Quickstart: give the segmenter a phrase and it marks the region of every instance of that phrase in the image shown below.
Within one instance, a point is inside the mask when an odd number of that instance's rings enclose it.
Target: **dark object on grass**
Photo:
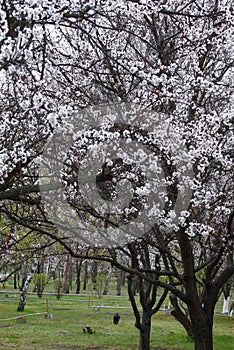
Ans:
[[[113,316],[113,324],[118,324],[120,319],[120,317],[119,313],[115,313]]]
[[[25,316],[21,316],[21,317],[16,318],[16,322],[19,323],[26,323],[26,317]]]
[[[86,326],[88,327],[83,328],[83,333],[92,334],[93,332],[91,327],[90,326]]]

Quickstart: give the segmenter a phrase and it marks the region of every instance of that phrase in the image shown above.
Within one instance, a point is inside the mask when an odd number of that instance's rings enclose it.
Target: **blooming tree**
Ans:
[[[150,206],[144,219],[139,221],[140,236],[135,237],[147,244],[152,256],[160,252],[160,269],[151,265],[146,268],[135,258],[135,267],[120,262],[118,253],[123,248],[115,246],[110,248],[105,259],[150,284],[160,286],[171,292],[175,316],[194,337],[196,350],[212,349],[212,331],[214,308],[221,289],[233,274],[233,196],[232,159],[233,133],[232,129],[233,111],[233,51],[232,38],[233,8],[229,1],[166,1],[55,1],[1,1],[1,47],[0,66],[1,92],[1,144],[0,155],[1,173],[0,198],[3,202],[2,209],[13,220],[27,227],[56,236],[51,220],[40,200],[38,181],[38,166],[43,160],[40,156],[49,136],[59,130],[61,136],[73,135],[73,145],[69,140],[66,158],[52,157],[50,165],[57,161],[61,164],[62,181],[43,183],[42,192],[66,189],[66,198],[79,221],[91,223],[95,229],[123,226],[139,217],[144,207]],[[95,201],[86,203],[87,198],[80,195],[81,181],[77,183],[77,178],[88,151],[94,152],[90,159],[94,163],[99,161],[103,163],[95,177],[95,184],[103,201],[112,202],[117,198],[116,183],[126,180],[133,187],[131,206],[125,206],[124,216],[100,214]],[[95,106],[102,104],[118,105],[124,103],[134,103],[134,111],[141,112],[142,118],[135,123],[131,113],[113,125],[112,112],[108,114],[108,118],[100,120],[95,113]],[[159,187],[165,189],[158,192],[160,200],[147,200],[151,187],[147,185],[147,168],[163,174],[165,179],[159,176]],[[137,159],[125,153],[130,150],[129,141],[132,137],[137,145],[143,143],[150,153],[141,152]],[[110,158],[104,144],[116,137],[119,151],[117,156]],[[190,190],[189,203],[178,212],[176,207],[182,192]],[[176,152],[176,142],[167,142],[164,121],[173,131],[173,141],[178,141],[180,152]],[[178,303],[178,298],[187,305],[190,319],[186,318]],[[163,122],[155,128],[155,115],[163,115]],[[47,168],[46,176],[55,176],[47,162]],[[74,129],[74,112],[76,116],[76,125],[82,124],[82,129]],[[150,347],[148,341],[140,347],[145,350]],[[60,156],[60,149],[57,142],[55,150]],[[89,113],[90,119],[85,112],[90,105]],[[151,224],[143,230],[146,222]],[[193,175],[188,177],[189,168]],[[65,214],[57,213],[60,218]],[[162,278],[167,276],[167,282]]]

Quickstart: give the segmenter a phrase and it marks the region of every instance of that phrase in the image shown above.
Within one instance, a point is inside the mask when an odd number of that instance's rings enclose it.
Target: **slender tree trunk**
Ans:
[[[122,285],[123,286],[125,286],[126,282],[126,272],[121,270]]]
[[[84,266],[84,276],[83,285],[83,289],[85,292],[87,288],[88,278],[88,265],[87,261],[85,261]]]
[[[151,323],[151,315],[149,311],[145,311],[143,310],[142,320],[141,322],[140,331],[140,335],[139,350],[150,350],[150,341]]]
[[[77,258],[76,263],[76,294],[79,294],[80,293],[81,283],[81,272],[82,262],[81,258],[79,261]]]
[[[195,346],[195,350],[213,350],[212,328],[213,324],[213,316],[214,308],[217,297],[217,291],[210,285],[206,284],[206,292],[203,299],[204,301],[202,307],[197,287],[197,284],[195,272],[194,256],[193,251],[189,237],[185,234],[185,229],[181,228],[178,232],[178,239],[180,247],[181,255],[183,263],[183,271],[184,269],[183,277],[184,287],[186,292],[187,298],[187,304],[189,311],[190,318],[194,334]],[[206,273],[207,277],[209,272],[207,269]]]
[[[182,311],[178,303],[177,298],[176,296],[172,295],[170,297],[171,304],[172,302],[173,309],[171,312],[171,314],[177,321],[181,323],[181,324],[184,328],[186,330],[187,334],[189,337],[194,339],[194,334],[192,325],[189,319],[186,314]]]
[[[228,315],[229,311],[229,308],[230,296],[226,297],[228,298],[224,297],[223,304],[222,314],[223,313],[227,313]]]
[[[14,289],[17,289],[17,274],[14,274]]]
[[[133,295],[136,296],[139,291],[139,282],[138,278],[134,277],[133,280],[132,285]]]
[[[34,274],[35,274],[37,268],[37,264],[33,262],[31,265],[31,270],[29,274],[27,276],[23,285],[21,292],[20,299],[17,309],[18,312],[24,311],[25,306],[26,302],[26,297],[28,289],[29,286]]]
[[[45,271],[44,272],[45,258],[46,260],[45,255],[45,250],[44,250],[40,252],[40,255],[38,259],[37,274],[43,274]]]
[[[98,269],[98,265],[97,261],[93,260],[92,264],[91,275],[93,286],[93,290],[96,290],[97,277]]]
[[[105,284],[103,292],[103,295],[107,295],[108,294],[109,286],[110,279],[111,277],[112,269],[109,269],[108,273],[106,277]]]
[[[67,258],[65,270],[64,275],[64,279],[63,292],[67,294],[69,294],[71,281],[72,277],[72,257],[69,255]]]
[[[28,275],[28,277],[27,277],[21,292],[20,299],[17,309],[17,311],[22,312],[20,311],[24,311],[25,306],[26,302],[26,297],[28,288],[33,276],[32,275]]]
[[[229,306],[231,294],[231,281],[230,283],[226,283],[226,284],[223,289],[223,294],[224,298],[223,303],[222,313],[224,313],[228,314],[229,312]]]
[[[231,317],[232,317],[232,316],[234,309],[234,301],[233,301],[230,307],[230,309],[228,313],[228,316]]]
[[[121,296],[122,279],[122,277],[121,270],[117,270],[117,284],[116,288],[117,292],[117,296]]]
[[[141,315],[139,310],[134,296],[133,285],[132,286],[133,280],[133,276],[129,274],[128,279],[128,293],[130,301],[132,306],[136,321],[135,326],[140,332],[139,346],[138,349],[141,350],[150,350],[150,343],[151,321],[151,317],[156,311],[160,307],[161,303],[157,305],[155,309],[153,309],[154,303],[155,303],[156,293],[152,293],[153,300],[149,300],[149,295],[151,288],[147,292],[140,288],[141,296],[141,303],[143,307],[143,311]]]

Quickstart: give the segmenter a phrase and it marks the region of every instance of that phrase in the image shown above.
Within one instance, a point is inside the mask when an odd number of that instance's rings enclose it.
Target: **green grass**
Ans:
[[[114,295],[100,298],[94,297],[94,300],[89,300],[88,296],[81,297],[77,296],[63,296],[59,301],[52,295],[44,297],[40,299],[33,295],[29,295],[27,299],[27,304],[24,313],[19,313],[16,311],[18,299],[11,294],[0,294],[0,348],[8,349],[27,350],[57,350],[62,349],[66,350],[84,349],[117,350],[136,350],[138,345],[138,339],[139,335],[138,331],[134,326],[134,317],[128,299],[125,297],[116,298]],[[170,316],[166,316],[165,311],[153,316],[152,323],[152,333],[151,338],[152,350],[158,347],[173,349],[193,350],[193,343],[187,338],[183,328]],[[214,350],[219,350],[224,347],[227,350],[233,350],[234,337],[233,330],[233,319],[222,316],[216,316],[214,328]],[[39,312],[46,312],[46,298],[48,299],[49,307],[49,313],[53,314],[53,319],[45,319],[43,315],[27,316],[25,324],[16,323],[16,320],[1,320],[5,318],[18,317],[23,314],[27,314]],[[113,325],[112,322],[113,313],[117,311],[121,314],[121,320],[119,325]],[[90,335],[84,334],[82,330],[85,326],[91,326],[94,332]],[[107,307],[100,307],[99,311],[94,311],[94,305],[103,305]]]

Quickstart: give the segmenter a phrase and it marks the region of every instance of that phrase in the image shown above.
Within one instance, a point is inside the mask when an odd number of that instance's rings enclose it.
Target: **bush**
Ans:
[[[37,274],[34,276],[34,280],[35,288],[37,292],[38,297],[41,298],[43,294],[43,291],[45,287],[46,283],[46,275],[44,274]]]

